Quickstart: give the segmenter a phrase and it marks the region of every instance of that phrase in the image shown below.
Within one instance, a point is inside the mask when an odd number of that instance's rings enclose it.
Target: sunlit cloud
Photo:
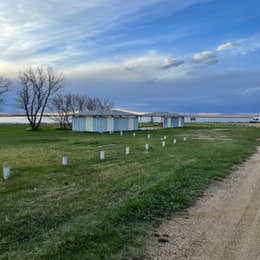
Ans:
[[[173,78],[177,78],[183,75],[183,71],[187,70],[184,68],[179,68],[184,62],[183,60],[172,58],[162,54],[154,52],[151,52],[139,57],[130,57],[121,60],[117,62],[99,62],[84,64],[74,67],[66,69],[66,74],[69,77],[76,77],[95,78],[112,80],[126,81],[139,81],[156,80],[170,77]]]
[[[37,0],[18,0],[12,3],[14,1],[2,1],[0,4],[0,33],[1,37],[0,46],[1,50],[0,59],[8,61],[23,62],[31,61],[40,63],[43,60],[54,64],[63,62],[63,64],[80,63],[82,58],[94,60],[100,48],[109,50],[117,48],[126,48],[130,45],[149,45],[149,42],[159,40],[159,37],[153,39],[149,38],[125,40],[120,42],[111,41],[105,44],[100,41],[100,36],[105,39],[105,36],[110,34],[114,31],[124,27],[131,23],[150,17],[156,18],[161,16],[161,11],[169,9],[171,14],[200,2],[205,2],[205,0],[189,0],[184,2],[180,0],[168,1],[170,0],[151,0],[141,1],[135,0],[123,3],[117,0],[92,0],[86,1],[76,0],[72,2],[68,0],[41,1]],[[159,10],[151,7],[160,4],[162,9]],[[180,37],[184,34],[180,31]],[[147,12],[143,12],[146,8]]]
[[[164,63],[161,68],[164,69],[171,69],[169,68],[177,67],[183,64],[184,64],[184,60],[179,59],[175,59],[168,57],[164,59]]]
[[[219,51],[223,51],[227,49],[232,49],[238,47],[242,46],[241,45],[240,43],[234,42],[228,42],[223,44],[222,44],[218,46],[216,50]]]
[[[211,64],[216,64],[218,62],[217,55],[215,54],[211,51],[202,51],[204,52],[197,53],[193,55],[193,61],[198,63]]]

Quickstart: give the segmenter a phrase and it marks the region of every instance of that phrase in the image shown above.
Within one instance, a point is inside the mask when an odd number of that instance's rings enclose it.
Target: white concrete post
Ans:
[[[123,131],[121,131],[120,134],[120,136],[123,136]]]
[[[135,131],[133,134],[133,137],[137,136],[136,135]]]
[[[174,146],[175,145],[177,141],[174,137],[173,142]]]
[[[5,181],[9,179],[10,175],[10,167],[8,166],[4,166],[3,169],[3,178]]]
[[[165,147],[165,143],[166,144],[164,140],[162,143],[162,147]]]
[[[130,147],[126,147],[125,152],[126,155],[129,155],[130,151]]]
[[[105,152],[104,151],[100,151],[100,160],[104,160],[105,158]]]
[[[68,157],[64,156],[62,158],[62,164],[63,166],[67,166],[68,164]]]
[[[186,142],[187,140],[186,136],[185,138],[184,136],[183,141]]]
[[[145,144],[145,151],[148,152],[149,148],[149,144]]]
[[[151,135],[149,134],[148,133],[147,138],[150,139]]]
[[[164,136],[164,140],[168,139],[167,138],[167,136]]]

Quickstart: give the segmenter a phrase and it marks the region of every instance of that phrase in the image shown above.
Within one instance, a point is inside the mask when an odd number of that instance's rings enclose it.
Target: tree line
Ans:
[[[0,76],[0,101],[2,101],[2,95],[9,90],[8,89],[8,88],[10,84],[9,80],[5,78]]]
[[[75,113],[98,110],[110,110],[114,105],[109,99],[102,99],[95,97],[94,98],[84,95],[78,93],[64,92],[64,77],[62,73],[50,67],[38,66],[40,67],[31,67],[20,72],[18,79],[18,89],[16,99],[18,108],[19,108],[25,111],[26,117],[30,125],[31,129],[35,130],[39,128],[41,124],[45,111],[56,113],[52,118],[59,123],[60,128],[72,128],[72,118]],[[4,93],[8,91],[11,83],[8,79],[0,76],[0,102]]]

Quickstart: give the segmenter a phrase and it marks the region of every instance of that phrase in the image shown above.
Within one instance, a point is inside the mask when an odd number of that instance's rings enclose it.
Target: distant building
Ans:
[[[140,116],[140,113],[129,112],[117,110],[99,110],[97,111],[89,111],[75,114],[73,117],[72,126],[72,131],[87,132],[102,132],[127,131],[136,130],[139,128],[139,124],[138,117],[143,118],[143,117],[151,119],[151,122],[159,120],[163,128],[169,128],[184,127],[184,116],[167,112],[163,112],[143,113]]]
[[[152,118],[151,122],[152,120],[153,122],[153,118],[160,118],[161,122],[162,122],[163,128],[169,128],[184,127],[184,117],[183,115],[168,113],[170,112],[154,112],[150,113],[147,113],[142,116],[145,117],[150,117]]]
[[[75,114],[73,117],[72,126],[72,131],[87,132],[101,132],[122,131],[129,131],[138,129],[138,115],[133,113],[126,112],[115,110],[99,110],[97,111],[89,111]]]

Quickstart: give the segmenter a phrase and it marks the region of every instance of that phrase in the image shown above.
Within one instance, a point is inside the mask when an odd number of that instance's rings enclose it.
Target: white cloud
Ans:
[[[240,46],[238,49],[238,52],[244,55],[248,54],[249,53],[258,51],[260,48],[260,35],[258,34],[247,38],[241,39],[237,42],[241,45]]]
[[[242,46],[241,45],[241,44],[234,42],[229,42],[225,43],[221,45],[218,46],[216,50],[217,51],[223,51],[227,49],[232,49],[238,47]]]
[[[164,59],[164,63],[162,67],[160,68],[165,69],[171,69],[169,68],[177,67],[183,64],[184,64],[184,60],[178,59],[174,59],[170,57],[168,57]]]
[[[227,42],[223,44],[218,46],[216,49],[216,51],[220,52],[230,49],[228,50],[232,50],[229,53],[233,55],[244,55],[249,54],[249,53],[258,51],[260,48],[260,36],[258,33],[247,38],[238,39],[234,42]]]
[[[25,60],[47,60],[49,56],[52,62],[56,63],[63,62],[69,65],[73,60],[75,63],[79,56],[88,60],[91,54],[97,55],[100,49],[119,46],[121,43],[114,40],[110,42],[104,42],[105,38],[104,34],[113,35],[109,33],[114,30],[123,29],[131,23],[135,23],[143,19],[158,18],[163,15],[172,14],[190,6],[208,0],[188,0],[184,2],[180,0],[168,1],[170,0],[148,0],[144,1],[134,0],[122,3],[122,1],[116,0],[90,0],[86,1],[78,0],[53,0],[49,1],[33,0],[9,0],[0,2],[0,33],[1,37],[0,46],[1,50],[0,59],[10,62],[21,62]],[[144,45],[149,44],[149,39],[145,38],[142,39],[120,39],[128,44],[136,45],[140,44]],[[68,58],[66,49],[70,48],[70,54]],[[160,8],[153,8],[158,4],[160,4]],[[123,43],[122,48],[128,49]]]
[[[118,61],[110,62],[105,61],[85,64],[70,68],[66,70],[66,75],[69,77],[82,77],[95,79],[105,79],[123,81],[127,82],[133,81],[162,80],[171,78],[172,79],[183,77],[187,73],[188,69],[188,65],[185,67],[181,66],[184,62],[181,60],[173,58],[155,52],[151,52],[145,55],[137,57],[129,57]]]
[[[164,69],[168,69],[180,66],[184,63],[184,61],[180,59],[174,58],[160,54],[159,54],[154,51],[152,51],[146,55],[139,57],[129,58],[124,61],[126,71],[127,70],[132,70],[157,69],[155,70]]]
[[[217,55],[215,54],[211,51],[202,51],[204,52],[197,53],[193,55],[193,61],[195,62],[207,64],[214,64],[218,62]]]

